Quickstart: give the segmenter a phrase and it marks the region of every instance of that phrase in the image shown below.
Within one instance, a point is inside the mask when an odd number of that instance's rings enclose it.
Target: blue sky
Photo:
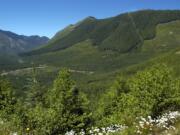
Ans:
[[[38,35],[51,37],[58,31],[62,29],[69,24],[72,24],[88,16],[93,16],[97,18],[104,18],[117,15],[123,12],[132,11],[143,9],[180,9],[180,0],[0,0],[0,29],[7,30],[15,32],[19,34],[29,35],[33,35],[37,34]]]

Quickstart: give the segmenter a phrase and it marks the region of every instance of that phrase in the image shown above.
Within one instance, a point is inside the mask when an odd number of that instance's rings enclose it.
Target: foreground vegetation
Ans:
[[[156,132],[159,134],[163,133],[165,129],[156,128],[152,129],[147,127],[139,132],[138,132],[137,127],[140,118],[149,118],[156,119],[166,113],[180,110],[180,79],[173,77],[173,70],[169,69],[166,65],[157,65],[139,72],[128,79],[118,76],[114,83],[107,91],[107,93],[101,95],[101,99],[98,100],[98,105],[92,109],[86,96],[76,85],[76,84],[71,78],[70,72],[66,69],[62,69],[55,80],[52,87],[48,89],[40,85],[37,80],[35,71],[33,70],[32,78],[29,82],[28,88],[29,90],[25,99],[20,99],[15,96],[14,97],[13,88],[9,82],[5,78],[1,78],[0,85],[0,115],[1,121],[0,134],[7,135],[14,133],[21,134],[44,135],[54,135],[65,134],[71,131],[75,133],[85,132],[86,135],[91,133],[93,126],[102,129],[105,127],[109,127],[113,125],[122,126],[123,131],[119,131],[115,134],[152,134]],[[172,126],[178,126],[179,119],[177,119],[172,123],[169,121],[167,127]],[[177,129],[167,132],[175,132],[178,128]]]

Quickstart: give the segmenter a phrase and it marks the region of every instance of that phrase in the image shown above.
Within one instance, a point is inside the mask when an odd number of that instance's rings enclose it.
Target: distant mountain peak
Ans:
[[[10,31],[0,30],[0,52],[11,53],[15,54],[18,53],[29,51],[38,47],[42,45],[47,43],[49,40],[49,38],[44,36],[40,37],[42,36],[34,35],[30,36],[20,35]]]
[[[84,19],[86,19],[97,20],[96,18],[92,16],[89,16]]]
[[[97,19],[96,18],[92,16],[89,16],[87,17],[80,21],[80,22],[91,21],[96,21]]]

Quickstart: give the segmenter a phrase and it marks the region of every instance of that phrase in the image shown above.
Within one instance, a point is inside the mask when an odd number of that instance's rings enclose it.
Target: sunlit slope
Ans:
[[[157,26],[156,31],[156,37],[150,40],[145,40],[144,44],[142,48],[142,51],[146,52],[150,52],[154,53],[159,52],[166,52],[177,47],[180,47],[180,21],[175,21],[164,24],[161,24]]]
[[[156,37],[150,40],[145,40],[140,50],[136,52],[126,53],[121,53],[110,50],[103,51],[99,49],[98,48],[98,47],[93,45],[93,43],[91,40],[87,40],[76,44],[71,47],[61,50],[53,52],[51,52],[39,55],[35,55],[30,57],[26,57],[26,60],[33,61],[38,64],[44,64],[59,67],[68,67],[75,70],[92,71],[94,72],[99,71],[99,72],[110,71],[118,70],[122,68],[125,68],[132,65],[139,64],[151,59],[151,58],[158,57],[165,54],[166,53],[168,53],[177,48],[180,47],[180,21],[174,21],[169,23],[159,24],[156,28]]]
[[[170,21],[180,20],[180,11],[176,10],[162,10],[164,11],[158,10],[157,11],[151,10],[145,10],[141,11],[134,12],[126,13],[113,17],[105,19],[98,19],[91,17],[89,17],[77,23],[78,24],[71,25],[60,32],[51,40],[48,44],[41,48],[33,51],[24,55],[38,55],[46,53],[53,52],[65,49],[87,40],[92,40],[92,45],[97,47],[101,51],[109,50],[120,53],[128,53],[136,51],[140,49],[143,44],[144,40],[151,39],[155,37],[156,33],[156,27],[158,24],[172,22]]]
[[[180,34],[180,21],[174,21],[167,23],[158,25],[156,29],[156,37],[150,40],[145,40],[143,45],[142,48],[142,52],[146,54],[153,55],[153,57],[150,57],[150,59],[141,63],[133,65],[126,69],[125,71],[127,74],[131,74],[136,72],[137,70],[141,70],[146,67],[152,66],[154,64],[162,63],[166,64],[171,67],[175,69],[174,70],[177,76],[180,76]]]
[[[145,54],[139,53],[125,54],[121,54],[114,52],[110,50],[104,51],[100,51],[97,47],[93,46],[91,40],[86,40],[88,41],[81,42],[69,48],[59,51],[53,52],[31,57],[30,58],[26,58],[26,60],[33,60],[35,63],[40,64],[52,65],[58,67],[67,67],[71,69],[78,70],[98,72],[110,71],[118,69],[122,67],[126,67],[126,66],[140,62],[144,60],[149,56]]]

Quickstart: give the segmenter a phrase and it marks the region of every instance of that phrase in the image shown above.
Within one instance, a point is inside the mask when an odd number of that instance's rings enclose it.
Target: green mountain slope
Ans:
[[[172,11],[168,10],[164,11],[144,10],[145,11],[140,11],[122,14],[118,16],[106,19],[96,19],[92,17],[89,17],[80,22],[65,29],[54,37],[52,41],[49,42],[46,46],[28,53],[27,55],[36,55],[53,51],[56,51],[71,47],[76,44],[87,40],[91,40],[93,45],[98,47],[98,49],[102,50],[109,50],[116,51],[121,53],[125,53],[135,51],[142,46],[144,40],[150,39],[154,38],[156,33],[155,29],[158,24],[165,23],[176,20],[180,20],[180,11]]]
[[[28,55],[24,56],[24,61],[32,61],[37,65],[44,65],[56,67],[56,68],[67,67],[74,71],[84,71],[74,73],[74,78],[82,84],[82,87],[87,87],[84,89],[91,89],[102,88],[111,83],[118,73],[122,73],[128,76],[135,73],[139,70],[156,63],[166,63],[171,66],[174,67],[177,72],[177,76],[179,73],[180,63],[177,62],[180,57],[178,54],[178,49],[180,46],[180,21],[178,20],[180,12],[178,11],[140,11],[136,12],[130,13],[131,17],[136,18],[135,24],[133,24],[134,29],[133,33],[136,33],[137,39],[140,43],[135,48],[133,43],[132,45],[134,48],[127,51],[120,51],[113,46],[114,37],[117,31],[111,33],[107,33],[100,35],[103,37],[109,35],[107,39],[100,44],[95,44],[94,40],[90,39],[82,40],[65,48],[61,48],[61,40],[66,37],[70,38],[71,33],[74,31],[75,27],[70,30],[64,30],[65,36],[61,37],[56,35],[52,42],[50,41],[48,45],[40,49],[33,52],[28,53]],[[117,47],[121,48],[121,43],[124,42],[122,45],[126,48],[130,42],[129,40],[127,46],[123,39],[131,40],[131,37],[127,36],[129,30],[128,28],[126,32],[124,28],[125,34],[122,34],[121,42],[117,43]],[[112,18],[105,20],[100,20],[104,24],[99,25],[99,29],[103,30],[108,25],[107,29],[111,27],[108,23],[112,22]],[[80,22],[77,26],[80,27],[83,23],[88,22],[97,22],[97,19],[93,18],[86,18],[85,20]],[[109,42],[110,38],[112,38],[112,44],[106,45],[112,49],[102,49],[103,46],[105,46],[105,42]],[[158,19],[158,17],[166,19],[159,21],[150,20],[149,24],[147,18],[153,18]],[[93,36],[100,40],[98,42],[102,41],[103,38],[97,36]],[[128,20],[124,20],[124,25],[127,25],[129,22]],[[124,14],[117,17],[121,18],[128,15]],[[46,50],[48,48],[52,49],[57,48],[54,51]],[[146,18],[144,21],[144,28],[142,22],[143,22],[142,18]],[[92,33],[100,32],[98,29]],[[139,29],[135,28],[135,26],[139,26]],[[148,25],[153,24],[151,27]],[[149,29],[145,28],[149,26]],[[32,55],[34,53],[37,55]],[[121,30],[118,31],[121,33]],[[36,52],[40,53],[36,54]],[[115,40],[118,41],[119,39]],[[53,44],[58,43],[60,44]]]
[[[146,11],[141,11],[124,14],[119,16],[102,20],[98,20],[94,18],[89,17],[75,25],[71,25],[60,32],[51,40],[50,40],[48,45],[32,52],[26,54],[25,61],[32,61],[38,64],[44,64],[52,66],[61,67],[68,67],[74,70],[90,71],[95,72],[109,72],[130,66],[135,64],[139,64],[152,58],[160,55],[174,49],[179,46],[180,38],[180,20],[180,11],[162,11],[144,10]],[[84,30],[86,30],[82,28],[89,28],[89,32],[79,32]],[[69,39],[68,42],[64,42],[66,38]],[[65,44],[60,44],[63,42]]]

